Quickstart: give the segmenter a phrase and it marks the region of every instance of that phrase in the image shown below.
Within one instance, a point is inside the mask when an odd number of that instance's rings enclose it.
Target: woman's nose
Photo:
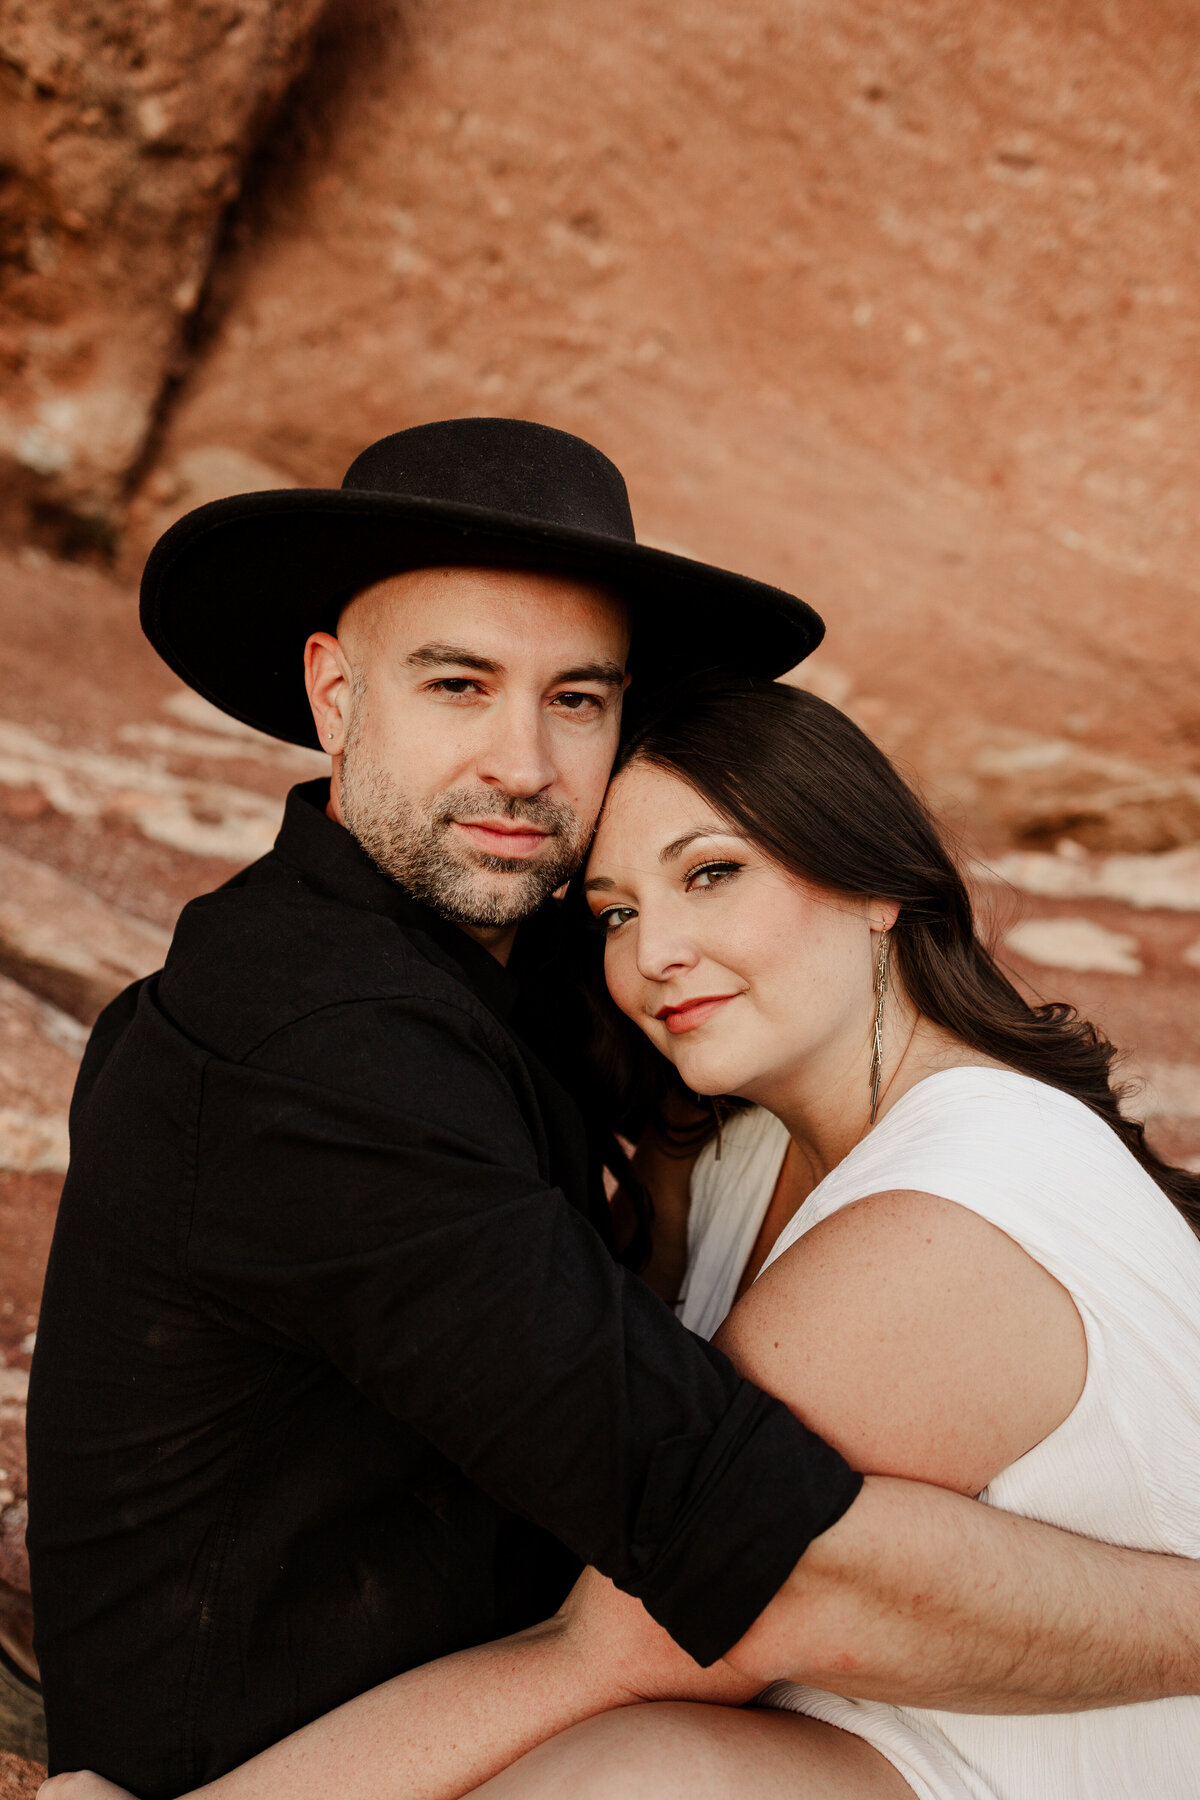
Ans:
[[[637,964],[639,972],[646,980],[665,982],[695,966],[699,959],[696,948],[687,935],[667,917],[657,918],[643,910],[637,921]]]

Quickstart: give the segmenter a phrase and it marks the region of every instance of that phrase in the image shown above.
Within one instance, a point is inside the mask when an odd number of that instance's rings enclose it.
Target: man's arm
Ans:
[[[244,1064],[209,1066],[198,1140],[196,1198],[186,1256],[194,1290],[235,1321],[249,1321],[333,1365],[375,1405],[420,1435],[497,1503],[542,1527],[631,1592],[701,1661],[713,1661],[745,1632],[812,1538],[841,1515],[861,1479],[779,1402],[739,1376],[723,1353],[687,1332],[638,1278],[616,1265],[582,1212],[551,1185],[524,1068],[500,1026],[432,995],[329,1007],[275,1035]]]
[[[812,1545],[778,1595],[728,1657],[705,1670],[690,1660],[635,1600],[589,1570],[557,1618],[508,1640],[461,1653],[400,1676],[317,1721],[185,1800],[373,1800],[457,1800],[542,1741],[598,1712],[645,1700],[686,1699],[737,1705],[779,1675],[863,1698],[952,1710],[1006,1712],[1065,1711],[1200,1692],[1200,1564],[1100,1545],[924,1484],[872,1476],[844,1517]],[[58,1777],[42,1790],[45,1800],[119,1800],[120,1791],[86,1774]]]
[[[1200,1562],[1100,1544],[924,1484],[871,1475],[849,1511],[810,1547],[778,1594],[725,1659],[728,1666],[758,1685],[783,1677],[850,1696],[953,1711],[997,1713],[1067,1712],[1200,1693]]]

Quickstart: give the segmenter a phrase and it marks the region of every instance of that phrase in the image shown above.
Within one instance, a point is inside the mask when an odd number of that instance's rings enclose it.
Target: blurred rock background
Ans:
[[[592,438],[627,472],[639,535],[801,591],[828,619],[828,643],[798,676],[853,713],[917,777],[963,843],[1008,962],[1042,996],[1075,1000],[1126,1046],[1157,1141],[1184,1161],[1200,1159],[1200,753],[1196,416],[1200,390],[1200,33],[1187,0],[976,1],[618,0],[598,11],[549,0],[178,0],[0,0],[0,1536],[0,1646],[29,1665],[23,1562],[23,1397],[45,1254],[66,1151],[65,1109],[85,1030],[108,994],[157,963],[179,905],[269,845],[285,789],[322,760],[255,737],[180,689],[136,632],[136,574],[153,537],[184,510],[230,491],[337,481],[362,444],[415,421],[470,412],[530,416]],[[0,1764],[0,1795],[27,1791],[30,1769]]]

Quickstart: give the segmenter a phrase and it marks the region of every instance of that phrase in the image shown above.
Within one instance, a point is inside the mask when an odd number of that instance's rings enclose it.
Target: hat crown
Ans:
[[[571,434],[530,421],[483,417],[442,421],[416,426],[384,438],[366,448],[348,468],[342,488],[426,499],[444,504],[471,506],[560,528],[565,527],[636,542],[625,482],[616,466],[591,444]]]

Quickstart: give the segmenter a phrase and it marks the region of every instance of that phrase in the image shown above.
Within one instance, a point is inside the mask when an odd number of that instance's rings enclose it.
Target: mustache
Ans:
[[[454,790],[442,795],[435,813],[436,822],[443,826],[462,820],[480,821],[486,818],[496,818],[527,824],[553,835],[571,837],[578,831],[578,821],[570,808],[538,796],[512,796],[487,791],[474,793],[463,790]]]

